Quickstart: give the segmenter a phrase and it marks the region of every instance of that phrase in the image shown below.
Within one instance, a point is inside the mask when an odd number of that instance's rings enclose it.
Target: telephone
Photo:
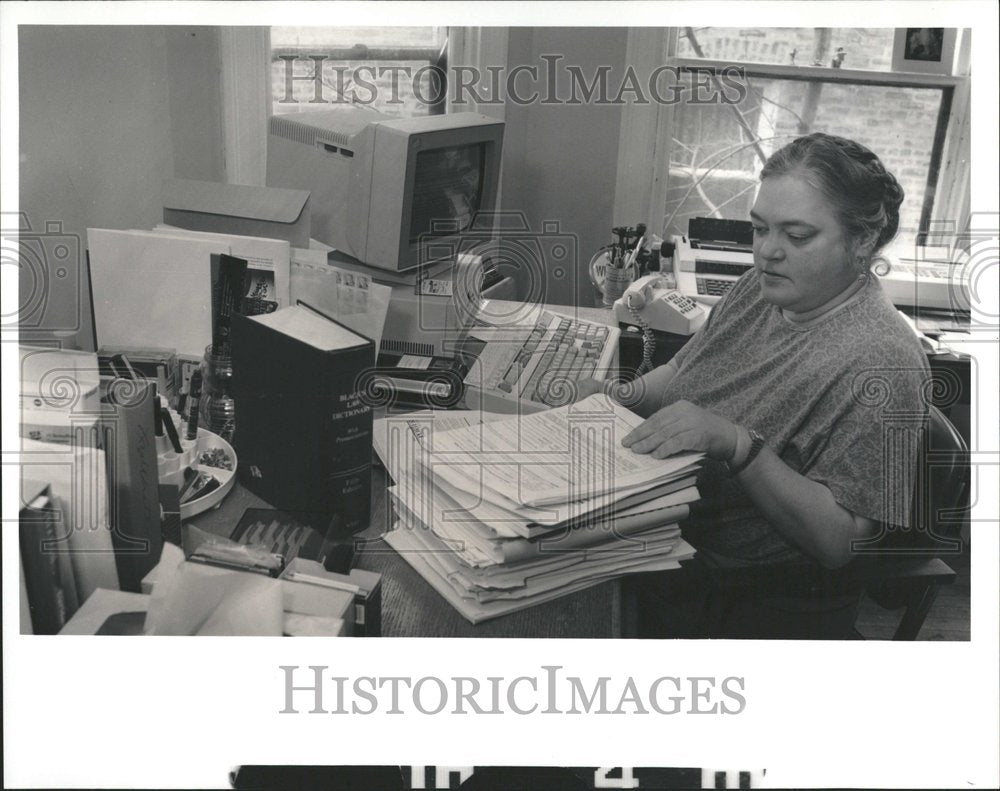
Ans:
[[[707,317],[706,308],[677,291],[666,287],[666,283],[660,274],[651,274],[636,280],[614,304],[613,309],[617,321],[628,324],[637,324],[645,330],[649,329],[682,335],[691,335],[701,327]]]

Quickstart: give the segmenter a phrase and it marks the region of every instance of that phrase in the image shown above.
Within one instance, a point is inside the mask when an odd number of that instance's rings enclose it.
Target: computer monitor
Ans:
[[[311,236],[365,265],[394,272],[407,271],[449,256],[472,226],[473,216],[496,209],[504,122],[474,112],[395,119],[364,107],[349,107],[271,117],[266,176],[268,185],[311,191]]]

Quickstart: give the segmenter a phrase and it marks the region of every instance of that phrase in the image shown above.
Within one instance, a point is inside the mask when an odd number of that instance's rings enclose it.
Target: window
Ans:
[[[370,107],[388,115],[404,117],[443,113],[448,88],[445,81],[447,29],[439,27],[272,27],[270,31],[271,45],[271,89],[272,113],[279,114],[358,105]]]
[[[947,163],[946,144],[949,129],[954,127],[954,96],[963,79],[955,77],[890,72],[894,33],[893,29],[725,28],[680,28],[676,35],[678,82],[693,93],[696,85],[732,66],[743,69],[745,93],[738,102],[701,104],[689,100],[672,108],[668,123],[660,122],[660,129],[669,129],[669,144],[662,190],[663,220],[664,234],[686,233],[688,220],[696,215],[745,220],[753,201],[762,161],[778,148],[798,136],[817,130],[855,139],[872,149],[898,178],[906,193],[896,245],[912,245],[920,233],[932,229],[934,216],[949,216],[936,210],[937,186]]]
[[[678,39],[676,56],[684,58],[707,58],[745,63],[799,66],[828,66],[847,69],[887,71],[891,69],[894,30],[890,28],[682,28]]]

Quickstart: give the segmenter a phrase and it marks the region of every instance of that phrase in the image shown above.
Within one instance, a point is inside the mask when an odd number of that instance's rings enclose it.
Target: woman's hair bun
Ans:
[[[860,246],[874,241],[867,253],[869,259],[894,238],[899,227],[899,210],[905,197],[904,190],[892,173],[887,170],[878,156],[865,146],[853,140],[823,133],[814,133],[796,139],[773,154],[765,164],[760,176],[762,180],[773,175],[787,175],[797,171],[805,171],[811,183],[822,191],[832,205],[847,235]]]

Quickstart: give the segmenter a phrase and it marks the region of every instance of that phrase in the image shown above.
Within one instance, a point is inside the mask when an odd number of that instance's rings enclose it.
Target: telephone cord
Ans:
[[[637,309],[631,303],[631,298],[626,296],[626,308],[634,319],[641,330],[643,342],[643,353],[642,362],[636,371],[636,377],[640,376],[653,369],[653,356],[655,349],[656,341],[650,326],[641,315]]]

